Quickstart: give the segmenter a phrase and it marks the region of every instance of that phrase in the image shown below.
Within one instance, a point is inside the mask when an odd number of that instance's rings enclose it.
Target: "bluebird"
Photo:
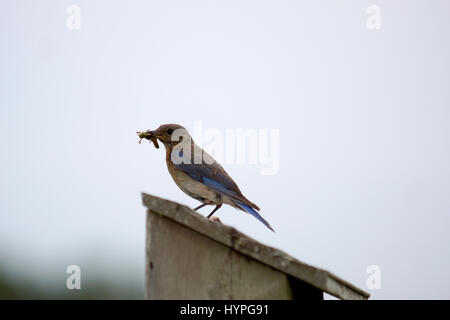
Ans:
[[[162,142],[166,151],[166,163],[170,174],[177,185],[183,192],[202,203],[193,210],[197,210],[207,205],[215,205],[215,207],[207,217],[210,218],[223,204],[227,204],[252,215],[260,221],[271,230],[274,231],[270,224],[255,210],[261,210],[258,206],[246,198],[241,192],[237,185],[220,164],[215,161],[208,153],[194,143],[191,136],[184,127],[176,124],[164,124],[154,131],[138,132],[139,138],[151,140],[157,149],[159,146],[157,140]]]

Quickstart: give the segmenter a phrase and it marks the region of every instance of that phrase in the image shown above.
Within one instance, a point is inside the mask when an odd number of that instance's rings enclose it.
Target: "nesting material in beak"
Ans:
[[[155,147],[155,148],[159,148],[159,145],[156,137],[153,131],[148,130],[143,132],[138,131],[137,134],[139,137],[140,138],[139,142],[140,144],[143,139],[146,139],[152,142]]]

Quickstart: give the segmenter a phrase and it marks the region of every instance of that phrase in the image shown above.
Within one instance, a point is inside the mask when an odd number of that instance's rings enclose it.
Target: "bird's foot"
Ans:
[[[216,222],[222,224],[221,220],[216,216],[213,216],[209,218],[208,219],[214,222]]]

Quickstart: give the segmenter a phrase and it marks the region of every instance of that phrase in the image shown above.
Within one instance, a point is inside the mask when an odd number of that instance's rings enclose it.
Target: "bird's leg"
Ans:
[[[223,204],[218,204],[215,208],[207,217],[209,219],[222,205]]]
[[[204,203],[194,209],[194,211],[196,211],[201,208],[207,205],[207,203]]]

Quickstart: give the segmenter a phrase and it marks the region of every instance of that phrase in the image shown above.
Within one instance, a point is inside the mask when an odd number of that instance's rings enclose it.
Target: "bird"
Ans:
[[[178,187],[186,194],[203,203],[194,209],[196,211],[205,206],[210,205],[216,205],[206,218],[210,219],[216,211],[226,204],[250,214],[255,217],[273,232],[275,232],[271,225],[256,211],[261,209],[244,196],[235,182],[215,159],[200,147],[196,145],[188,131],[183,126],[176,124],[163,124],[155,130],[148,130],[144,132],[137,132],[141,140],[144,138],[153,142],[156,148],[159,147],[156,139],[160,141],[164,145],[166,153],[166,165],[171,176]]]

